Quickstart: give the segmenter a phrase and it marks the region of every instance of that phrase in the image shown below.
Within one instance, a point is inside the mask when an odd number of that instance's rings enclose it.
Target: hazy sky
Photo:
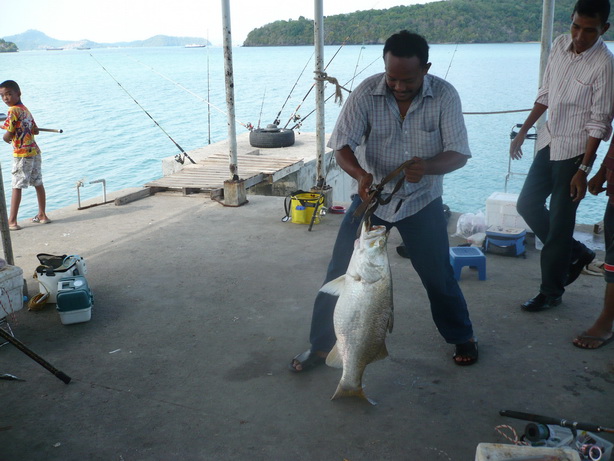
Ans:
[[[215,45],[222,44],[222,0],[41,0],[29,0],[25,1],[7,0],[2,2],[0,17],[0,37],[18,34],[30,29],[36,29],[55,39],[75,41],[85,39],[103,43],[124,41],[143,40],[159,34],[173,36],[186,36],[207,38]],[[233,45],[241,45],[251,30],[277,20],[298,19],[299,15],[313,20],[314,14],[314,3],[309,0],[267,0],[230,0],[231,31]],[[363,10],[389,8],[394,6],[427,3],[433,0],[323,0],[324,16]]]

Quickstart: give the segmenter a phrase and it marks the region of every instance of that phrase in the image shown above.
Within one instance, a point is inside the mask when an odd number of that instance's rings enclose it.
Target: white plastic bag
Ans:
[[[486,228],[484,213],[481,210],[476,213],[467,213],[460,215],[457,222],[456,233],[452,236],[467,238],[478,233],[485,232]]]

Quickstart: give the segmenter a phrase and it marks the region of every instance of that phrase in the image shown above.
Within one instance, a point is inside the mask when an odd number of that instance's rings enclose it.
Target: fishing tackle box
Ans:
[[[60,315],[61,320],[63,324],[69,324],[86,322],[91,319],[91,311],[93,303],[93,294],[84,276],[76,276],[63,277],[58,283],[57,292],[57,303],[56,307]]]
[[[52,303],[56,303],[57,291],[58,284],[63,277],[81,275],[86,275],[87,268],[83,257],[76,255],[54,255],[42,253],[37,255],[40,264],[36,269],[35,275],[38,280],[40,293],[49,295],[47,302]]]
[[[525,245],[526,233],[526,229],[505,227],[501,226],[490,226],[486,231],[486,236],[484,242],[484,252],[508,256],[521,256],[526,257]]]

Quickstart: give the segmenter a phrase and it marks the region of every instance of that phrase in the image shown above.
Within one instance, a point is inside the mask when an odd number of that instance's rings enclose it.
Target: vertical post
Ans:
[[[541,87],[547,63],[551,48],[553,31],[554,12],[555,0],[543,0],[542,24],[541,35],[541,42],[540,63],[538,87]],[[546,122],[546,113],[540,117],[536,124],[537,131]],[[536,150],[537,143],[535,143],[535,148]],[[537,153],[535,150],[534,155]]]
[[[314,33],[315,59],[316,91],[316,133],[317,155],[316,171],[318,188],[323,188],[325,175],[323,169],[324,161],[325,139],[324,106],[324,83],[322,79],[324,75],[323,56],[324,26],[323,21],[323,0],[314,0]]]
[[[1,168],[0,166],[0,230],[2,238],[2,243],[5,259],[9,265],[14,265],[14,259],[8,221],[8,217],[4,187]]]
[[[237,160],[237,149],[235,119],[234,94],[234,79],[233,74],[232,51],[231,29],[230,10],[229,0],[222,0],[223,26],[223,38],[225,77],[226,101],[228,114],[227,121],[228,127],[229,159],[230,180],[239,180]]]
[[[543,0],[542,26],[541,35],[541,48],[540,61],[539,80],[538,84],[541,86],[547,62],[551,48],[553,31],[554,12],[555,0]]]

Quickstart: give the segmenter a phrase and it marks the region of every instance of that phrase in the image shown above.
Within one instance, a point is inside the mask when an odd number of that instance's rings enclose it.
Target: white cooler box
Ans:
[[[81,256],[75,255],[66,255],[58,256],[46,254],[38,254],[37,257],[41,264],[36,269],[36,276],[38,280],[40,293],[44,294],[49,293],[48,303],[57,303],[58,284],[62,278],[70,276],[87,275],[87,268],[84,260]]]
[[[7,315],[22,309],[23,307],[23,285],[24,287],[23,273],[22,269],[16,266],[9,265],[0,270],[0,319],[4,319]]]
[[[516,206],[518,194],[499,192],[493,192],[486,201],[486,208],[485,219],[487,228],[498,226],[506,228],[520,228],[530,231],[529,227],[521,216],[517,212]]]

